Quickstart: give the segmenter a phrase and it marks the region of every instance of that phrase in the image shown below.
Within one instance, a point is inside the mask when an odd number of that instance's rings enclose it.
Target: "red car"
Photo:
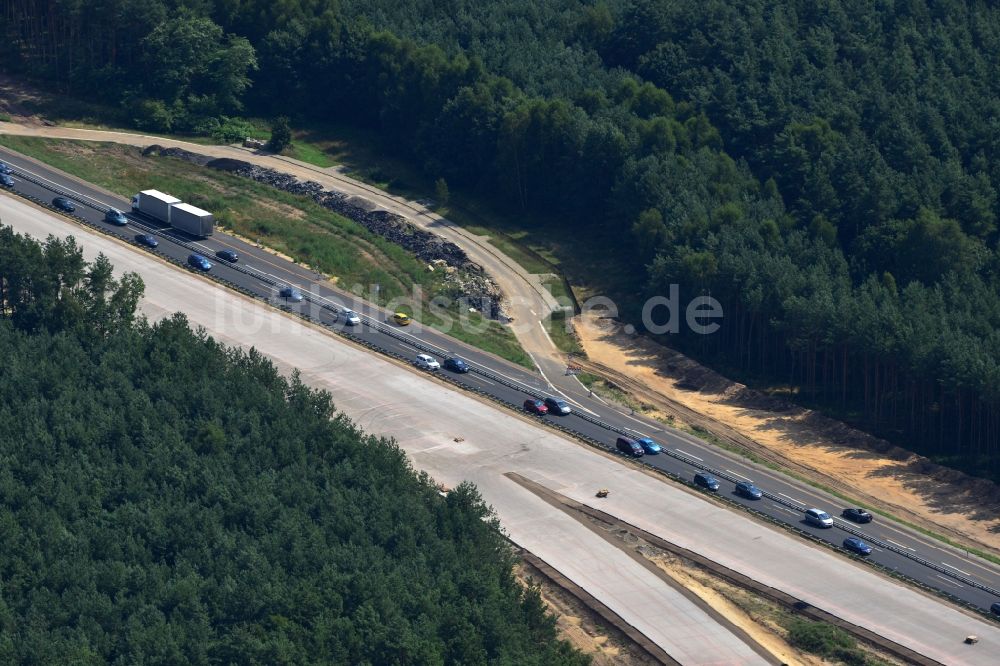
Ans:
[[[534,399],[529,399],[524,401],[523,407],[527,411],[540,415],[544,415],[548,413],[548,408],[542,400]]]

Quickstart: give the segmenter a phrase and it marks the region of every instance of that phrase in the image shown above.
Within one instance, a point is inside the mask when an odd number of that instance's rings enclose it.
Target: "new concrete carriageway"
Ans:
[[[764,659],[739,638],[596,535],[508,477],[513,472],[582,503],[593,504],[613,516],[894,641],[940,663],[996,665],[1000,649],[999,626],[902,585],[871,570],[657,478],[441,382],[343,341],[324,329],[310,325],[121,243],[7,196],[1,196],[0,217],[19,231],[37,237],[75,235],[90,259],[103,251],[119,269],[139,272],[148,286],[142,309],[153,319],[179,310],[223,342],[254,347],[271,357],[282,369],[300,368],[305,382],[332,392],[337,407],[369,431],[394,436],[418,467],[449,486],[469,479],[479,487],[513,540],[567,576],[682,663],[703,664],[761,663]],[[612,495],[596,504],[594,488],[614,487]],[[978,645],[963,644],[968,634],[979,635]]]
[[[336,327],[367,346],[409,357],[420,351],[443,359],[458,354],[466,359],[473,371],[465,374],[446,373],[452,382],[519,407],[526,397],[542,397],[553,393],[542,376],[461,342],[433,328],[414,324],[401,329],[388,323],[391,314],[334,285],[311,270],[218,230],[211,238],[198,240],[126,213],[127,226],[112,226],[102,220],[107,207],[127,208],[129,201],[19,154],[0,148],[0,158],[14,166],[14,193],[46,203],[57,193],[77,201],[76,217],[106,233],[130,241],[138,230],[160,238],[155,254],[183,263],[191,251],[211,256],[221,249],[236,251],[241,258],[238,265],[219,260],[210,275],[238,289]],[[644,456],[645,466],[690,480],[696,471],[709,470],[721,480],[719,495],[793,529],[805,538],[818,539],[838,548],[847,534],[858,535],[875,547],[868,561],[985,611],[1000,597],[1000,567],[969,553],[931,538],[892,520],[882,518],[862,527],[836,516],[832,531],[804,523],[803,511],[811,506],[836,510],[842,499],[652,420],[584,395],[570,400],[574,411],[566,416],[550,414],[541,420],[613,450],[619,433],[632,437],[650,436],[664,445],[663,455]],[[765,494],[760,502],[734,493],[736,482],[753,478]],[[297,305],[277,298],[280,287],[288,285],[300,289],[305,299]],[[346,326],[336,313],[346,305],[359,312],[364,325]]]

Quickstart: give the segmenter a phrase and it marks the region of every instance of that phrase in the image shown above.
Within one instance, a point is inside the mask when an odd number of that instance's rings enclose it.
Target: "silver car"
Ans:
[[[817,508],[811,508],[806,511],[805,516],[806,522],[815,526],[825,528],[833,527],[833,518],[827,513]]]
[[[440,370],[441,367],[438,361],[432,357],[426,354],[418,354],[416,357],[414,362],[416,366],[422,369],[433,371]]]

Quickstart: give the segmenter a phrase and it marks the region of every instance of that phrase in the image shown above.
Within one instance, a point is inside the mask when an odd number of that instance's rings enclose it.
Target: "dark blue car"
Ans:
[[[843,547],[848,550],[856,554],[864,556],[870,555],[872,552],[872,547],[865,543],[864,541],[857,537],[849,537],[843,541]]]
[[[868,523],[872,522],[873,518],[872,514],[860,508],[848,508],[843,510],[842,515],[843,517],[858,523]]]
[[[137,234],[134,238],[135,242],[141,245],[151,248],[156,248],[158,245],[158,240],[154,236],[146,234]]]
[[[56,208],[61,210],[65,212],[75,212],[75,204],[69,199],[65,197],[55,197],[52,201],[52,205]]]
[[[201,271],[206,272],[212,268],[212,264],[203,256],[199,254],[193,254],[188,257],[187,263],[191,266]]]
[[[445,369],[462,374],[466,373],[470,371],[470,366],[462,359],[458,357],[450,357],[445,360],[443,365]]]
[[[298,303],[303,301],[303,295],[297,290],[291,287],[284,287],[279,292],[279,296],[287,301],[291,302]]]
[[[763,495],[761,490],[755,486],[751,481],[742,481],[736,484],[735,489],[736,494],[740,495],[749,499],[757,500],[761,499]]]
[[[12,187],[15,185],[15,181],[13,179],[10,175],[0,173],[0,185],[7,187]]]
[[[719,481],[712,475],[706,472],[697,472],[694,477],[694,484],[712,491],[718,491],[720,487]]]
[[[1,161],[0,162],[0,174],[11,174],[12,172],[11,168],[5,163]]]
[[[571,408],[564,400],[553,397],[545,397],[545,403],[549,410],[549,414],[562,415],[567,415],[571,413]]]
[[[216,256],[221,259],[228,262],[233,263],[237,263],[239,258],[237,253],[233,250],[229,249],[224,249],[216,252]]]

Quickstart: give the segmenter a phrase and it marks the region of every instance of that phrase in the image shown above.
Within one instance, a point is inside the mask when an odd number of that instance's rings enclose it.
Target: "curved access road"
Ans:
[[[339,409],[371,433],[393,436],[418,467],[451,487],[467,479],[475,483],[514,541],[525,547],[592,594],[681,663],[716,664],[764,664],[765,658],[730,629],[665,586],[659,579],[589,530],[507,478],[512,471],[544,487],[602,511],[895,642],[940,663],[993,666],[1000,651],[1000,627],[831,552],[815,546],[641,470],[467,394],[436,379],[370,353],[324,330],[219,286],[204,276],[187,273],[126,243],[14,199],[0,195],[0,215],[18,231],[37,237],[74,235],[89,259],[103,251],[118,269],[139,272],[148,287],[141,308],[153,320],[179,310],[222,342],[258,348],[284,370],[299,368],[306,383],[331,391]],[[593,488],[614,487],[611,497],[596,501]],[[976,646],[962,643],[970,633],[980,637]]]

